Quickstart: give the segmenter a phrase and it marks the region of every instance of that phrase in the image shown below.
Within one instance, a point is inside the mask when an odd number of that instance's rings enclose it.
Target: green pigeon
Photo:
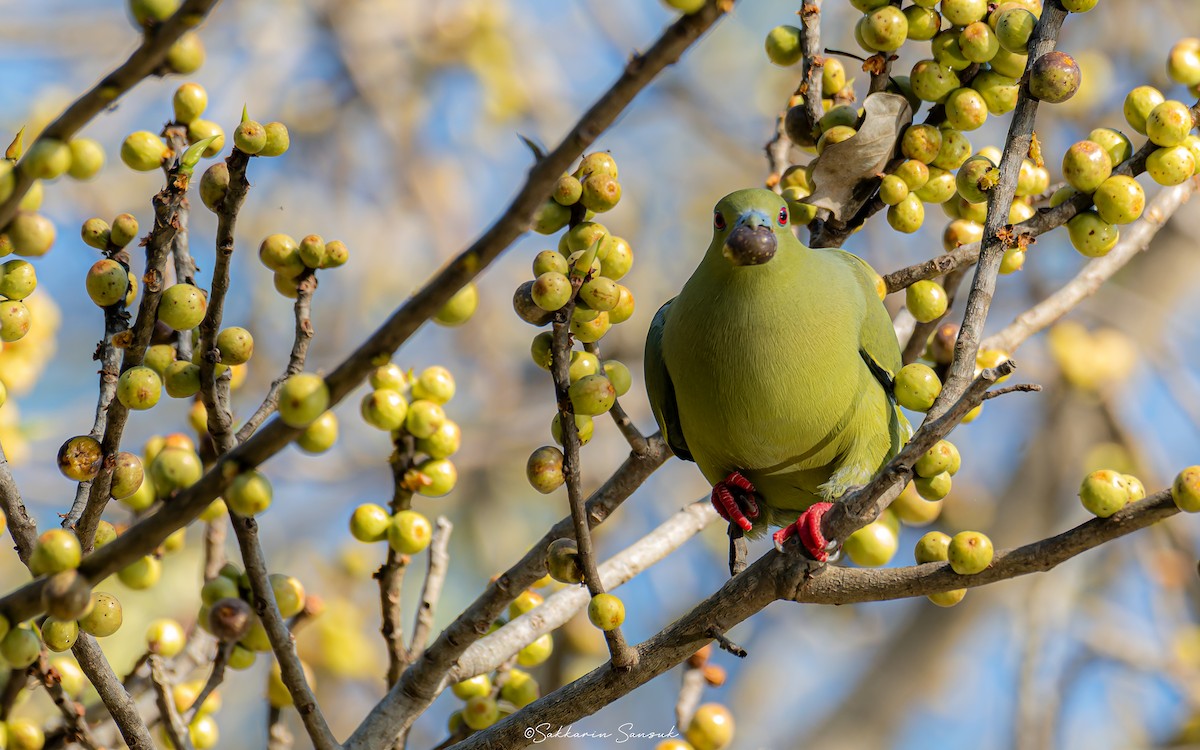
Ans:
[[[803,245],[790,229],[787,202],[767,189],[744,189],[726,196],[714,207],[712,240],[703,259],[678,295],[660,308],[649,328],[645,354],[645,379],[652,410],[669,447],[678,457],[695,462],[713,487],[712,501],[722,518],[756,537],[770,525],[783,527],[774,536],[777,546],[796,534],[814,558],[825,561],[830,551],[820,530],[820,517],[847,491],[867,483],[901,448],[913,431],[892,397],[892,379],[903,363],[891,320],[876,291],[877,274],[862,259],[838,249],[814,249]]]

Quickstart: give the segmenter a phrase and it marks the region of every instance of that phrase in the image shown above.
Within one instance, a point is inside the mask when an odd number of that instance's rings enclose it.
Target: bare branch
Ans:
[[[28,514],[2,446],[0,446],[0,502],[7,522],[7,526],[21,562],[27,566],[37,539],[37,526]]]
[[[421,600],[417,613],[409,653],[414,658],[424,650],[432,631],[437,607],[448,570],[449,560],[448,545],[453,526],[445,516],[437,516],[429,551],[429,560],[421,594]]]
[[[87,750],[99,750],[95,740],[92,736],[87,724],[83,707],[68,696],[62,687],[60,674],[50,665],[44,645],[42,651],[31,670],[42,684],[63,717],[66,736],[70,741],[77,743]]]
[[[161,658],[152,654],[149,658],[150,677],[160,715],[163,719],[163,726],[173,746],[182,750],[192,750],[189,731],[177,711],[171,688],[166,676]]]
[[[388,666],[386,677],[388,687],[394,685],[411,659],[404,643],[401,602],[403,581],[410,561],[410,555],[398,553],[389,543],[385,562],[373,576],[380,584],[381,632],[388,656]],[[406,475],[415,465],[415,439],[406,431],[394,440],[394,450],[389,460],[393,475],[393,495],[388,508],[392,515],[410,509],[413,492],[406,483]]]
[[[946,563],[932,563],[901,568],[866,569],[824,566],[815,569],[804,556],[770,551],[679,620],[638,646],[639,661],[629,670],[616,670],[607,664],[535,702],[488,729],[476,733],[455,747],[465,750],[482,750],[493,747],[517,748],[532,745],[536,732],[525,733],[531,727],[544,727],[549,733],[591,714],[683,661],[710,640],[711,628],[727,631],[780,598],[801,603],[843,604],[920,596],[959,588],[980,586],[1035,572],[1046,571],[1083,552],[1156,523],[1178,512],[1167,490],[1130,505],[1108,519],[1095,518],[1062,534],[1016,549],[998,552],[989,568],[974,576],[957,576]]]

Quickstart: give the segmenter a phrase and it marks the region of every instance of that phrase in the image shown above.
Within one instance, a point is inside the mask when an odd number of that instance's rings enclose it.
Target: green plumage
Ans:
[[[772,259],[759,265],[736,265],[729,260],[725,243],[736,224],[748,216],[777,218],[785,202],[773,192],[752,188],[728,195],[715,208],[728,225],[716,231],[702,262],[676,298],[663,305],[652,322],[647,339],[645,365],[647,388],[654,415],[672,450],[682,458],[694,460],[710,483],[718,483],[734,470],[740,471],[757,487],[767,511],[755,521],[754,535],[764,532],[767,524],[788,525],[811,503],[838,498],[849,488],[867,483],[911,435],[911,428],[891,398],[891,377],[901,366],[901,354],[889,316],[875,292],[875,274],[863,260],[838,249],[809,249],[785,226],[771,220],[778,248]]]

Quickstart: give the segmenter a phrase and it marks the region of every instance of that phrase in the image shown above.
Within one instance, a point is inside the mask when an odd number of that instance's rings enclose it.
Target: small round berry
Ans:
[[[70,438],[60,447],[57,458],[59,468],[63,475],[72,480],[80,482],[89,481],[99,473],[103,459],[103,455],[99,441],[93,437],[85,435]]]
[[[510,620],[518,617],[526,613],[531,611],[542,604],[544,600],[542,596],[531,590],[525,590],[514,599],[510,604],[508,608],[508,615]]]
[[[447,418],[430,437],[418,439],[416,443],[417,450],[426,454],[431,458],[438,459],[448,458],[456,453],[461,445],[461,430],[457,423]]]
[[[6,237],[11,245],[11,252],[24,257],[40,257],[46,254],[52,247],[56,238],[56,227],[45,215],[25,210],[17,212],[0,237]]]
[[[863,567],[879,567],[888,563],[898,549],[898,538],[895,530],[880,519],[853,532],[843,543],[843,549],[854,564]]]
[[[202,115],[207,107],[208,97],[206,90],[200,85],[195,83],[185,83],[176,90],[173,96],[173,106],[176,122],[187,125]]]
[[[440,404],[430,400],[417,399],[408,407],[404,422],[405,429],[412,435],[418,439],[431,437],[446,420],[445,414]]]
[[[1010,52],[1023,55],[1027,53],[1028,43],[1038,19],[1032,12],[1025,8],[1017,6],[1013,6],[998,12],[994,19],[994,25],[997,38],[1001,47]]]
[[[91,605],[91,590],[87,579],[73,569],[58,572],[50,576],[42,590],[41,601],[47,612],[54,617],[65,620],[75,620],[87,613]],[[2,629],[7,631],[7,622],[5,622]],[[96,543],[97,548],[102,545]]]
[[[110,238],[110,228],[107,222],[97,217],[93,217],[85,221],[81,227],[81,238],[86,245],[97,249],[104,250],[107,248]]]
[[[564,481],[563,468],[563,454],[559,449],[553,446],[544,446],[532,452],[527,462],[526,471],[527,479],[533,488],[543,494],[548,494],[562,485]]]
[[[219,332],[214,343],[219,350],[221,364],[230,365],[243,364],[251,359],[254,349],[254,339],[247,329],[240,327],[230,327]]]
[[[511,703],[519,709],[537,700],[540,695],[540,687],[536,680],[525,671],[517,669],[510,669],[507,674],[507,678],[500,690],[500,698]]]
[[[129,288],[129,277],[125,267],[115,260],[106,258],[96,262],[89,270],[85,280],[86,290],[91,300],[100,307],[107,307],[121,302],[125,297]]]
[[[171,72],[182,75],[186,75],[194,72],[202,66],[205,59],[205,49],[199,35],[194,32],[190,31],[184,33],[177,41],[168,48],[167,54],[164,62]]]
[[[29,563],[31,572],[35,575],[49,575],[78,568],[82,555],[79,541],[73,532],[63,529],[50,529],[39,536],[31,555]]]
[[[1153,180],[1161,185],[1170,186],[1181,184],[1186,181],[1197,172],[1197,163],[1190,148],[1184,144],[1179,146],[1159,148],[1150,153],[1146,161],[1146,170]]]
[[[547,567],[549,575],[555,580],[567,584],[577,584],[582,582],[583,574],[577,545],[574,539],[566,538],[560,538],[552,542],[547,549]]]
[[[910,234],[917,231],[922,225],[925,217],[924,206],[918,195],[911,193],[897,204],[890,207],[887,212],[887,220],[890,226],[896,231]]]
[[[1030,94],[1036,98],[1049,103],[1060,103],[1068,100],[1076,93],[1081,82],[1080,68],[1072,56],[1059,51],[1051,51],[1036,59],[1031,66],[1028,82]]]
[[[338,437],[339,429],[336,415],[331,411],[327,411],[306,427],[296,440],[297,446],[306,453],[313,454],[320,454],[326,452],[334,445]]]
[[[296,616],[304,609],[306,597],[304,588],[298,578],[278,573],[272,573],[268,578],[276,604],[283,618],[290,618]]]
[[[388,432],[399,430],[403,426],[408,414],[408,404],[401,392],[387,388],[379,388],[362,397],[360,408],[363,421],[375,428]]]
[[[151,555],[146,555],[118,571],[118,579],[129,588],[135,590],[144,590],[153,587],[161,578],[162,565],[159,559]]]
[[[350,520],[350,531],[353,537],[360,542],[371,543],[386,540],[393,519],[382,506],[369,503],[360,505],[354,510]]]
[[[257,154],[265,147],[267,139],[266,131],[263,125],[253,120],[241,121],[234,132],[234,147],[246,154]]]
[[[209,606],[207,621],[209,632],[222,642],[236,642],[246,637],[257,622],[249,605],[237,595],[236,585],[231,582],[223,587],[227,589],[232,587],[234,594],[216,600]],[[217,595],[215,586],[212,595]],[[221,580],[230,580],[221,576]]]
[[[1088,257],[1100,257],[1107,254],[1115,245],[1119,237],[1119,231],[1113,224],[1103,221],[1095,211],[1088,210],[1081,212],[1067,222],[1068,234],[1073,247],[1082,254]]]
[[[71,157],[71,165],[67,173],[75,180],[89,180],[97,174],[105,162],[105,154],[101,145],[95,140],[88,138],[74,138],[68,144]]]
[[[481,674],[458,682],[452,685],[451,689],[454,695],[464,701],[477,696],[485,696],[490,695],[492,688],[492,680],[485,674]]]
[[[422,480],[416,490],[419,494],[429,497],[440,497],[449,493],[457,483],[457,470],[454,464],[446,459],[430,459],[421,463],[416,469]]]
[[[1151,86],[1140,86],[1129,91],[1123,104],[1123,112],[1126,120],[1135,131],[1143,135],[1147,134],[1146,126],[1149,115],[1156,107],[1164,102],[1165,98],[1159,90]]]
[[[1180,510],[1191,513],[1200,512],[1200,466],[1191,466],[1181,471],[1174,480],[1171,489],[1171,495],[1175,504]]]
[[[260,472],[251,470],[239,474],[230,485],[225,494],[225,501],[230,510],[242,516],[253,516],[265,511],[271,504],[273,497],[273,491],[269,480]]]
[[[1113,175],[1105,180],[1095,191],[1093,198],[1097,212],[1101,220],[1110,224],[1128,224],[1139,218],[1144,210],[1146,200],[1144,190],[1134,178],[1126,175]]]
[[[1077,142],[1068,148],[1064,155],[1062,163],[1063,176],[1072,187],[1084,193],[1093,193],[1111,174],[1113,164],[1107,150],[1095,142],[1086,140]]]
[[[575,414],[574,419],[581,446],[587,444],[592,438],[594,427],[594,423],[592,417],[580,414]],[[562,444],[562,437],[560,415],[556,413],[551,422],[551,434],[556,443]]]
[[[922,536],[918,541],[914,550],[915,561],[919,564],[934,562],[943,562],[948,560],[948,550],[951,540],[951,536],[939,531],[931,531]]]
[[[92,606],[89,612],[78,620],[81,630],[95,637],[106,637],[116,632],[122,624],[122,609],[119,601],[113,595],[102,592],[98,592],[91,595]]]
[[[954,572],[960,575],[973,575],[983,571],[991,564],[994,553],[992,542],[987,536],[979,532],[971,531],[963,531],[955,535],[951,540],[947,549],[947,558]]]
[[[462,710],[463,721],[470,729],[478,731],[491,726],[500,719],[500,711],[495,699],[489,695],[485,696],[474,696],[467,701]]]
[[[592,597],[588,607],[588,618],[594,626],[603,631],[610,631],[620,627],[625,618],[625,608],[623,602],[616,596],[606,593],[602,593]]]
[[[194,450],[181,447],[166,447],[161,450],[150,463],[147,473],[159,497],[166,498],[176,491],[185,489],[199,480],[203,473],[203,465]]]
[[[536,305],[547,312],[555,312],[567,304],[570,300],[573,294],[572,284],[565,274],[554,272],[547,272],[538,277],[534,282],[530,291],[533,300]]]
[[[409,379],[404,370],[394,363],[389,362],[376,368],[369,376],[369,383],[372,388],[389,388],[398,392],[403,393],[409,386]]]
[[[786,67],[793,65],[801,59],[803,52],[800,42],[802,33],[798,27],[787,25],[774,27],[768,34],[765,41],[765,49],[769,60],[774,64]]]
[[[161,397],[162,389],[162,381],[157,372],[147,366],[137,366],[124,371],[118,379],[116,395],[121,404],[132,410],[147,410],[156,405]]]
[[[576,413],[591,416],[605,413],[615,404],[616,392],[611,382],[602,374],[593,374],[582,378],[569,386],[569,396],[573,407]]]
[[[947,440],[940,440],[918,459],[914,466],[914,470],[919,477],[931,477],[946,471],[952,476],[956,474],[961,465],[960,455],[955,445]]]
[[[881,182],[879,190],[879,195],[884,204],[890,206],[895,206],[909,196],[909,184],[903,179],[895,175],[886,175]]]
[[[182,626],[173,619],[161,618],[152,621],[146,631],[146,639],[149,651],[165,658],[172,658],[180,653],[186,644],[186,637]]]
[[[924,324],[936,320],[946,313],[948,302],[948,298],[944,289],[936,282],[929,280],[920,280],[909,286],[906,291],[906,306],[915,319]]]
[[[553,651],[553,640],[550,633],[546,633],[518,651],[517,662],[520,666],[530,668],[538,666],[548,660]]]
[[[19,626],[9,631],[0,642],[0,654],[12,669],[23,669],[28,667],[36,661],[41,649],[41,640],[33,629],[27,626]]]
[[[312,423],[328,409],[330,400],[329,389],[322,377],[312,373],[300,373],[287,378],[279,392],[278,410],[281,421],[292,428],[302,428]]]
[[[714,703],[707,703],[699,706],[685,731],[685,738],[695,750],[723,750],[731,745],[734,735],[734,720],[726,706]]]
[[[427,368],[420,373],[412,384],[412,394],[414,399],[424,399],[439,404],[445,404],[453,398],[456,388],[453,376],[446,368],[439,366],[433,366]]]
[[[152,171],[160,167],[170,151],[160,137],[149,131],[137,131],[127,136],[120,149],[120,155],[123,162],[133,170],[144,172]]]
[[[200,368],[195,364],[182,360],[174,360],[167,365],[162,375],[163,385],[169,396],[173,398],[189,398],[197,394],[200,389]]]
[[[203,291],[191,284],[179,283],[171,286],[164,290],[158,306],[158,316],[160,321],[177,331],[186,331],[196,327],[202,321],[207,310],[207,298]]]
[[[922,412],[926,411],[931,407],[941,391],[941,383],[935,372],[927,366],[919,363],[913,363],[903,367],[896,375],[894,382],[894,392],[899,405],[910,410]]]
[[[41,626],[41,635],[47,649],[54,652],[61,652],[69,650],[77,640],[79,633],[78,623],[74,620],[64,620],[49,616]]]
[[[432,539],[432,526],[426,517],[421,514],[411,510],[404,510],[397,513],[391,518],[386,534],[389,545],[396,552],[400,554],[417,554],[428,547]]]
[[[919,496],[928,501],[934,502],[941,500],[949,494],[952,486],[952,480],[949,472],[944,472],[928,477],[916,476],[913,481],[913,485]]]
[[[472,283],[468,283],[450,298],[446,303],[433,317],[434,322],[444,326],[457,326],[466,323],[474,314],[478,306],[478,292],[476,286]]]

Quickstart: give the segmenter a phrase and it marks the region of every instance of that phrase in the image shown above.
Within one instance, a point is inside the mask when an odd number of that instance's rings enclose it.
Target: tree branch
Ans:
[[[475,733],[457,746],[461,750],[482,750],[493,747],[518,748],[532,744],[539,728],[549,732],[584,718],[683,661],[710,640],[709,632],[714,626],[724,632],[780,599],[801,603],[842,604],[915,597],[959,588],[980,586],[1035,572],[1044,572],[1085,551],[1148,526],[1179,512],[1166,490],[1128,506],[1108,519],[1095,518],[1066,532],[1020,548],[997,552],[990,567],[975,576],[957,576],[946,563],[930,563],[902,568],[868,569],[823,566],[815,570],[804,556],[769,551],[742,574],[729,580],[722,588],[668,627],[637,647],[640,661],[629,670],[615,670],[606,664],[574,682],[542,698],[486,730]]]
[[[193,750],[188,729],[183,722],[176,708],[170,685],[164,672],[161,658],[156,655],[150,655],[149,660],[150,677],[163,726],[174,748],[181,750]]]
[[[95,640],[92,636],[81,632],[72,650],[82,670],[90,683],[94,686],[106,708],[116,724],[129,750],[156,750],[156,746],[150,736],[147,726],[140,713],[136,704],[116,677]]]

